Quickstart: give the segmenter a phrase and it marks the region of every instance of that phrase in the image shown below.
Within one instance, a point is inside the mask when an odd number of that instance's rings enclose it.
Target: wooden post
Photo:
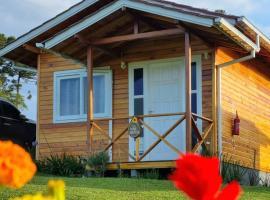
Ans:
[[[88,153],[93,153],[93,127],[91,122],[93,119],[93,48],[91,47],[90,46],[87,50],[87,65],[88,83],[88,104],[87,123],[87,137]]]
[[[40,54],[38,54],[37,59],[37,116],[36,133],[36,149],[35,156],[36,160],[39,160],[40,154],[39,156],[40,152],[40,147],[39,149],[40,143],[40,115],[39,117],[40,113],[40,102],[39,104],[40,98],[40,70],[41,72],[40,66],[41,68],[40,57],[41,57]]]
[[[186,150],[187,152],[191,152],[192,148],[192,121],[191,100],[191,53],[190,34],[187,32],[185,32],[185,67],[186,85]]]
[[[136,161],[138,161],[140,157],[139,153],[140,147],[140,137],[137,137],[136,140]]]
[[[211,143],[211,149],[212,153],[216,154],[217,152],[217,77],[216,60],[216,50],[215,48],[212,52],[212,113],[213,125],[213,129]]]

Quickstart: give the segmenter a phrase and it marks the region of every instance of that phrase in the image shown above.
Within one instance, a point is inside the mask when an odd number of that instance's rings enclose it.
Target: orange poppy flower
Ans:
[[[9,141],[0,141],[0,186],[4,186],[12,188],[20,188],[25,185],[28,181],[30,181],[34,175],[37,169],[35,164],[34,164],[30,155],[21,147],[20,146]]]
[[[208,158],[192,154],[188,154],[181,157],[176,163],[176,169],[174,173],[170,177],[170,178],[178,189],[186,193],[191,199],[196,200],[236,200],[240,196],[241,190],[239,183],[235,181],[228,185],[221,191],[222,182],[222,178],[219,173],[219,160],[216,158]]]

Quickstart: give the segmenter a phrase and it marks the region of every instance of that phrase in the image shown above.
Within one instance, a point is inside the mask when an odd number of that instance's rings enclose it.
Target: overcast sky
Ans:
[[[9,36],[15,36],[17,37],[58,14],[81,0],[8,0],[6,1],[1,1],[0,8],[0,17],[1,21],[0,28],[0,33],[3,33]],[[196,0],[173,0],[173,1],[196,7],[205,8],[212,10],[221,9],[226,10],[227,13],[241,16],[244,15],[259,28],[264,31],[265,34],[270,37],[270,14],[269,10],[270,4],[269,0]],[[35,86],[32,84],[24,86],[23,91],[31,90],[33,94],[33,99],[27,103],[29,108],[28,111],[23,111],[26,115],[35,120],[35,106],[32,106],[36,103]]]

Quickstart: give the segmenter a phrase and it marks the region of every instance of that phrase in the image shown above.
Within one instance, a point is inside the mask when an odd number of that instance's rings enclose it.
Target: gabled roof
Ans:
[[[259,47],[255,44],[257,35],[259,35],[261,39],[261,45],[270,52],[270,41],[265,35],[243,17],[214,12],[207,10],[161,0],[116,0],[112,1],[106,0],[84,0],[36,28],[30,31],[0,50],[0,55],[10,59],[16,60],[19,54],[29,55],[29,59],[20,57],[20,61],[25,64],[29,65],[31,59],[34,55],[22,48],[25,43],[33,45],[40,43],[43,48],[47,48],[49,49],[73,36],[75,34],[94,24],[109,15],[124,7],[173,19],[201,26],[210,27],[216,27],[248,51],[254,49],[259,51]]]

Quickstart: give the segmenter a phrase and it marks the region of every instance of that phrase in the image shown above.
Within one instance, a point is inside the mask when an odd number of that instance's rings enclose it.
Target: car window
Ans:
[[[13,119],[19,119],[20,113],[20,111],[12,105],[4,101],[1,101],[0,103],[2,104],[1,107],[2,107],[2,111],[1,115],[4,117],[10,118]]]

